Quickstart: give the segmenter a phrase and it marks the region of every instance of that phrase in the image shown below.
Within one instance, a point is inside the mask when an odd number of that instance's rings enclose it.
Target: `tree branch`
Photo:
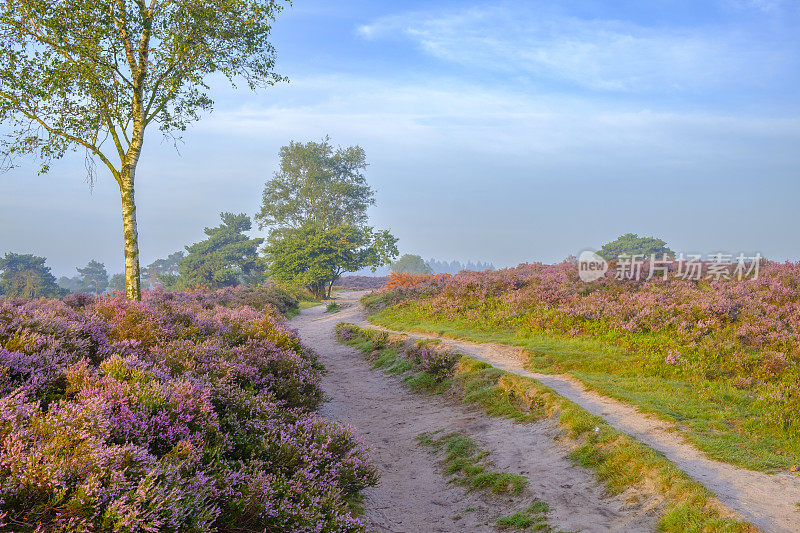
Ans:
[[[33,111],[24,109],[22,106],[17,106],[17,110],[30,120],[35,122],[51,134],[57,135],[82,146],[90,151],[96,156],[108,167],[116,181],[120,183],[117,170],[107,157],[102,152],[97,146],[57,128],[53,127],[48,124]],[[12,96],[0,90],[0,97],[4,98],[8,100],[13,100]]]
[[[120,40],[122,41],[126,56],[132,73],[138,72],[138,67],[134,53],[127,30],[127,26],[124,20],[114,17],[112,12],[112,16],[114,19],[114,24],[117,28],[120,34]],[[125,10],[124,0],[117,0],[117,6],[120,12],[120,16],[124,16]],[[133,80],[134,87],[137,80]]]

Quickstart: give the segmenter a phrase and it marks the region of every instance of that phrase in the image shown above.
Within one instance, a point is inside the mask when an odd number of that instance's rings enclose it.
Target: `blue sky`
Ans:
[[[800,145],[800,4],[793,0],[469,2],[313,2],[298,0],[279,17],[274,33],[280,69],[292,82],[253,94],[214,83],[215,111],[186,132],[177,151],[154,130],[147,139],[138,174],[137,188],[142,260],[146,264],[202,237],[202,227],[217,224],[219,211],[257,211],[263,184],[276,169],[278,148],[290,140],[317,140],[328,134],[336,144],[364,146],[370,165],[367,177],[378,193],[371,223],[390,228],[400,239],[400,250],[439,258],[487,260],[503,266],[533,260],[556,261],[629,232],[663,237],[675,250],[690,252],[759,252],[774,259],[799,259]],[[83,177],[83,159],[72,157],[55,164],[49,175],[37,176],[32,163],[0,176],[0,250],[44,254],[57,274],[70,273],[93,257],[104,261],[112,272],[122,270],[121,224],[116,183],[103,175],[91,192]]]

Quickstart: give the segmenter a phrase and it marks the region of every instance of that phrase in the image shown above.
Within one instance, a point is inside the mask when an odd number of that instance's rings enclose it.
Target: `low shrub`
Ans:
[[[403,365],[404,368],[413,370],[421,374],[411,378],[411,383],[429,384],[433,387],[423,386],[418,388],[439,390],[438,384],[452,376],[460,355],[440,348],[432,343],[414,343],[380,330],[368,328],[361,328],[351,323],[339,323],[337,327],[337,336],[342,341],[354,345],[358,345],[364,351],[375,354],[373,359],[382,361],[387,357],[380,353],[388,349],[392,349],[409,363],[410,367]],[[380,365],[389,367],[393,366],[396,361],[392,360]]]
[[[0,530],[77,532],[82,531],[361,531],[365,528],[345,503],[377,479],[351,429],[324,421],[312,411],[323,399],[319,384],[321,368],[312,352],[304,347],[275,310],[289,301],[276,291],[235,289],[206,294],[152,292],[140,304],[118,296],[95,299],[73,297],[68,300],[0,300]]]

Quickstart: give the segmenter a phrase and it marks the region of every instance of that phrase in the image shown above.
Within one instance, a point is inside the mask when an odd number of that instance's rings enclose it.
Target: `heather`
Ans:
[[[364,299],[378,313],[373,319],[385,326],[443,332],[465,337],[523,345],[529,352],[529,369],[547,372],[570,372],[589,386],[679,422],[692,439],[713,456],[755,468],[787,468],[798,465],[800,450],[800,263],[762,263],[757,278],[689,281],[675,278],[636,281],[615,279],[613,270],[596,282],[586,283],[579,280],[575,263],[568,261],[556,265],[524,264],[514,268],[485,272],[462,272],[448,279],[430,277],[388,281],[390,289]]]
[[[62,300],[0,300],[0,530],[23,531],[358,531],[365,529],[347,505],[376,477],[351,429],[325,421],[313,412],[323,398],[319,383],[322,370],[313,352],[305,348],[275,309],[275,294],[234,288],[210,293],[149,292],[140,303],[119,296],[102,298],[74,294]],[[241,304],[246,301],[262,305],[260,309]]]

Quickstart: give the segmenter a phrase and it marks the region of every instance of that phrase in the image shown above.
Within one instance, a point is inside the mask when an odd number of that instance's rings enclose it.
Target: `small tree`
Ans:
[[[145,277],[147,280],[147,285],[153,288],[160,286],[170,288],[175,285],[179,275],[178,266],[179,261],[185,257],[184,251],[177,251],[162,259],[158,259],[146,267],[146,272]]]
[[[80,282],[79,289],[84,292],[89,292],[99,296],[107,290],[109,281],[107,272],[103,263],[101,263],[93,259],[83,268],[76,268],[80,277]]]
[[[660,256],[663,254],[673,254],[672,250],[668,248],[665,241],[652,237],[639,237],[637,234],[629,233],[619,237],[615,240],[604,245],[597,253],[602,257],[608,261],[617,259],[621,255],[635,255],[639,254],[649,258],[653,254]]]
[[[269,273],[273,279],[298,286],[305,286],[318,298],[330,297],[333,284],[344,272],[352,272],[369,267],[374,271],[376,267],[386,264],[397,254],[396,239],[387,230],[375,232],[371,227],[360,228],[352,225],[343,225],[328,229],[322,229],[319,225],[310,224],[301,228],[274,234],[265,247],[266,259],[269,264]]]
[[[392,272],[401,273],[409,273],[417,275],[424,275],[433,273],[433,269],[423,260],[421,256],[413,254],[404,254],[396,261],[390,264],[390,268]]]
[[[79,292],[81,289],[81,277],[77,275],[72,277],[62,276],[58,278],[57,282],[58,286],[70,293],[75,292]],[[124,289],[124,283],[123,285],[123,291]]]
[[[207,239],[186,247],[187,255],[178,261],[179,278],[178,283],[179,288],[190,288],[202,285],[212,288],[216,288],[240,284],[246,278],[257,278],[261,272],[261,266],[258,260],[258,248],[264,241],[260,238],[249,239],[243,232],[251,230],[251,219],[244,213],[236,214],[224,212],[220,215],[222,222],[220,226],[204,229]]]
[[[51,273],[50,268],[45,265],[46,258],[28,254],[7,253],[0,261],[0,295],[11,298],[39,298],[43,297],[56,298],[65,295],[67,291],[58,286],[55,278]]]
[[[154,125],[171,138],[212,108],[206,77],[218,74],[232,82],[241,78],[252,88],[269,85],[283,79],[273,72],[275,53],[267,38],[282,3],[270,0],[6,0],[0,4],[0,120],[8,133],[0,149],[9,168],[20,154],[36,154],[42,161],[41,173],[49,169],[48,162],[72,150],[85,150],[88,176],[92,180],[97,160],[105,166],[120,187],[125,255],[126,294],[131,299],[141,298],[138,235],[134,189],[135,176],[148,126]]]
[[[256,216],[261,228],[270,227],[270,233],[265,251],[269,272],[276,280],[307,287],[319,297],[330,296],[331,285],[344,273],[387,264],[397,255],[396,240],[388,231],[376,231],[367,225],[367,208],[374,203],[374,192],[367,183],[364,174],[367,165],[364,150],[358,146],[333,149],[327,136],[322,142],[292,143],[280,149],[281,169],[265,184],[262,207]]]

